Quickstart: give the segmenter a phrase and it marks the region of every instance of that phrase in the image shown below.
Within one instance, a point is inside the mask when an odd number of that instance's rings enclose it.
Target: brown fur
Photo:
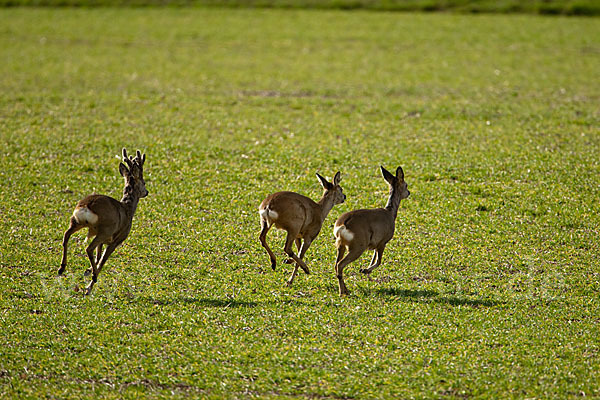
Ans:
[[[375,250],[369,267],[359,271],[368,275],[380,265],[383,252],[387,243],[392,239],[395,229],[395,221],[400,201],[408,197],[410,193],[404,180],[404,174],[401,167],[397,169],[395,177],[381,166],[382,173],[391,188],[388,203],[385,208],[369,209],[362,209],[348,212],[341,215],[336,222],[334,228],[334,233],[336,237],[337,257],[335,267],[336,275],[338,279],[340,296],[349,294],[343,279],[343,268],[361,256],[368,249]],[[348,240],[344,235],[344,231],[352,234],[352,238]],[[347,248],[348,254],[344,257]]]
[[[87,287],[86,294],[90,294],[100,272],[110,255],[127,237],[131,229],[133,216],[140,198],[147,196],[148,192],[145,187],[145,182],[143,178],[143,164],[146,158],[138,150],[135,158],[128,156],[125,149],[123,149],[123,160],[127,165],[120,163],[119,170],[125,181],[125,186],[121,202],[109,196],[95,194],[90,195],[79,201],[75,208],[74,214],[70,219],[70,227],[64,232],[63,243],[63,254],[60,268],[57,274],[62,275],[66,267],[67,249],[68,241],[71,235],[81,229],[88,228],[88,238],[94,238],[86,249],[91,266],[86,272],[86,276],[92,273],[92,279]],[[98,217],[94,223],[77,219],[78,210],[87,209]],[[107,246],[106,250],[102,253],[103,244]],[[96,251],[96,256],[94,259],[94,251]]]
[[[268,253],[271,261],[271,266],[275,271],[276,265],[276,258],[266,242],[266,236],[271,226],[287,231],[287,236],[284,251],[296,264],[287,284],[291,285],[300,266],[306,274],[310,273],[309,269],[302,259],[313,240],[318,236],[323,222],[334,205],[343,203],[345,199],[342,189],[339,185],[340,177],[340,172],[336,173],[332,184],[317,173],[324,190],[322,198],[317,202],[297,193],[287,191],[274,193],[263,200],[259,207],[261,215],[261,225],[262,229],[259,238],[262,245]],[[299,255],[294,254],[293,249],[294,242],[299,250]],[[275,219],[268,217],[274,212],[278,215]]]

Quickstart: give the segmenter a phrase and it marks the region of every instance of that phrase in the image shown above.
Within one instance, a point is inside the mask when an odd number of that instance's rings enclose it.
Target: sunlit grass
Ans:
[[[598,339],[599,292],[598,236],[600,193],[598,84],[600,26],[595,19],[248,10],[13,10],[0,10],[0,192],[0,341],[0,391],[5,397],[254,397],[367,398],[504,397],[550,398],[599,396]],[[123,187],[116,157],[123,147],[145,151],[148,197],[141,200],[130,237],[111,257],[90,298],[82,297],[86,264],[82,234],[72,238],[66,277],[58,279],[62,235],[76,201],[93,191],[119,198]],[[273,190],[294,190],[316,199],[321,191],[314,172],[330,177],[340,169],[347,202],[333,209],[305,258],[313,274],[299,275],[291,289],[283,285],[292,268],[282,264],[273,272],[259,241],[258,203]],[[331,230],[335,218],[349,209],[384,206],[388,190],[378,168],[403,166],[412,196],[401,204],[395,237],[387,247],[382,264],[368,279],[357,270],[368,263],[368,254],[347,268],[349,298],[339,298],[333,268],[335,252]],[[269,240],[281,262],[284,234],[272,231]]]

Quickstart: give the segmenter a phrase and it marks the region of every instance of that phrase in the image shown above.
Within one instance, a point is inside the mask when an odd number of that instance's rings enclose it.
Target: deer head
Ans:
[[[142,198],[148,196],[148,191],[145,186],[145,182],[143,176],[143,165],[145,161],[145,154],[142,154],[138,149],[136,152],[136,157],[128,156],[125,147],[122,150],[122,157],[123,161],[119,165],[119,172],[125,179],[126,184],[124,193],[135,196],[138,198]]]
[[[339,170],[335,175],[332,183],[318,173],[316,174],[324,190],[322,201],[326,199],[330,200],[332,203],[332,205],[340,204],[344,202],[346,198],[346,196],[343,192],[342,188],[339,184],[341,179],[341,175]]]

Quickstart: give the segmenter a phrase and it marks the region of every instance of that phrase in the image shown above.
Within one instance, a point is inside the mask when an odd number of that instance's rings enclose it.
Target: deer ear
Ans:
[[[334,186],[329,182],[324,177],[317,173],[316,174],[320,181],[324,189],[330,189]]]
[[[128,158],[126,149],[124,147],[122,150],[122,155],[123,159],[127,159]]]
[[[391,173],[382,166],[380,166],[382,174],[384,178],[387,182],[391,183],[395,178]]]
[[[404,179],[404,174],[403,170],[401,166],[399,166],[396,171],[396,177],[401,181],[405,180]]]
[[[119,166],[119,170],[120,174],[124,177],[127,177],[131,175],[131,174],[127,167],[122,163],[120,163]]]
[[[339,170],[335,175],[333,181],[333,185],[335,186],[339,185],[341,179],[341,175]]]

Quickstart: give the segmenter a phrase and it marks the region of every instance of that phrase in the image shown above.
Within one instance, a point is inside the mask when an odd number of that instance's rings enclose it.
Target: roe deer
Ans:
[[[410,194],[407,188],[407,184],[404,180],[404,174],[402,168],[398,166],[395,177],[381,165],[381,169],[384,179],[388,182],[390,189],[389,199],[385,208],[355,210],[342,214],[337,220],[334,227],[334,234],[336,238],[337,256],[335,267],[336,274],[338,279],[340,295],[349,295],[348,291],[343,280],[343,268],[359,257],[367,249],[374,249],[374,255],[368,268],[360,269],[361,273],[369,274],[380,265],[383,252],[387,243],[393,236],[395,228],[395,221],[401,200],[407,198]],[[344,257],[346,247],[349,253]]]
[[[97,281],[98,276],[107,260],[113,252],[127,237],[131,229],[132,221],[139,199],[148,196],[143,175],[143,165],[146,157],[137,150],[135,158],[128,156],[125,147],[122,151],[123,163],[119,163],[119,171],[126,181],[121,202],[109,196],[93,194],[86,197],[77,203],[70,220],[70,227],[64,232],[63,243],[63,255],[58,275],[62,275],[66,267],[67,249],[68,240],[73,233],[83,228],[88,228],[88,239],[95,237],[85,249],[92,267],[85,272],[86,276],[92,273],[92,279],[86,289],[86,295],[90,294],[94,285]],[[102,245],[107,245],[106,249],[102,254]],[[94,260],[94,250],[98,251]]]
[[[334,205],[343,203],[346,197],[339,185],[341,172],[337,171],[332,184],[317,173],[319,179],[324,190],[322,198],[317,203],[305,196],[292,192],[286,191],[274,193],[263,200],[259,207],[262,228],[259,239],[262,245],[270,256],[272,270],[276,269],[276,258],[266,242],[266,236],[271,226],[287,231],[287,236],[284,248],[285,253],[291,258],[290,262],[295,262],[294,270],[287,282],[288,287],[292,283],[300,266],[306,274],[310,273],[309,269],[302,259],[312,242],[320,232],[323,222]],[[299,251],[298,257],[293,251],[294,241]]]

